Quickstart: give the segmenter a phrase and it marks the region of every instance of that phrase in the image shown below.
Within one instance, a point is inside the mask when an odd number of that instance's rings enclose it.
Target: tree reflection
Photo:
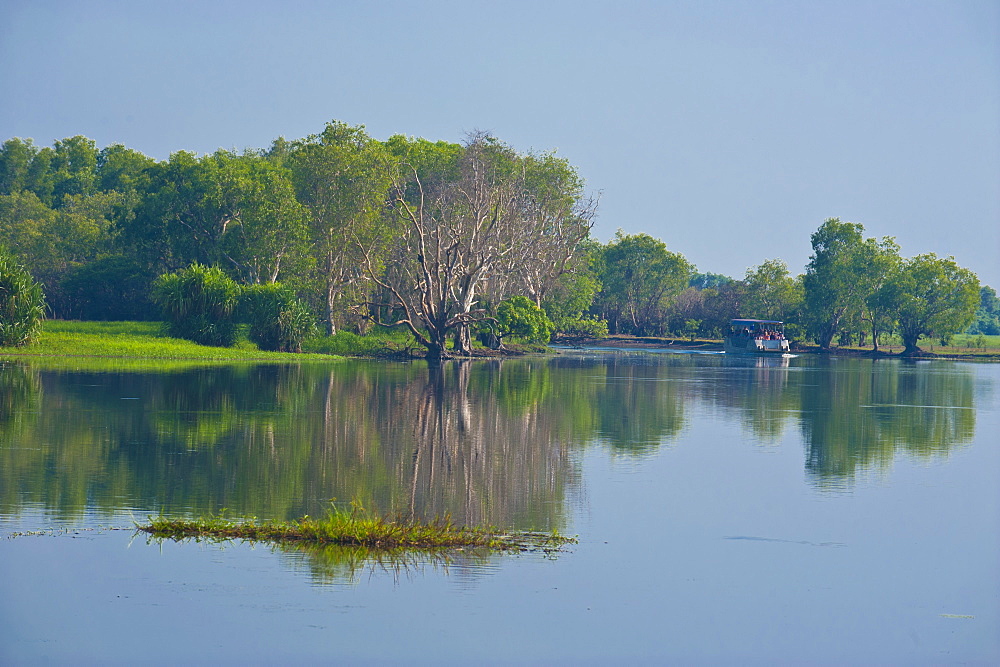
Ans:
[[[612,354],[450,363],[441,365],[359,362],[178,368],[168,372],[50,371],[6,363],[0,366],[0,513],[17,513],[23,504],[37,504],[69,518],[89,510],[113,512],[126,508],[185,515],[207,515],[228,508],[231,515],[282,520],[324,513],[331,498],[343,503],[356,499],[372,510],[424,519],[450,514],[457,523],[482,523],[527,530],[566,530],[570,504],[581,488],[578,450],[606,446],[615,456],[644,456],[680,439],[697,403],[711,408],[711,418],[739,419],[761,442],[777,442],[796,422],[802,430],[808,476],[822,487],[842,486],[863,471],[887,467],[899,453],[934,458],[972,440],[975,427],[973,372],[962,366],[933,367],[871,360],[819,360],[797,365],[708,355],[616,355]]]
[[[950,366],[946,372],[936,372],[907,363],[877,361],[845,364],[827,362],[801,386],[801,423],[806,451],[806,470],[820,485],[834,487],[851,481],[859,471],[887,468],[900,451],[923,458],[947,454],[954,447],[971,442],[974,436],[976,415],[973,402],[973,376],[967,367]]]

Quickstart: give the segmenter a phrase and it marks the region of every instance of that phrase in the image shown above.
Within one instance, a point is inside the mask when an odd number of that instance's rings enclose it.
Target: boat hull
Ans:
[[[790,351],[788,341],[783,339],[777,340],[737,338],[727,336],[724,340],[724,351],[728,354],[765,355],[775,355],[779,356]]]

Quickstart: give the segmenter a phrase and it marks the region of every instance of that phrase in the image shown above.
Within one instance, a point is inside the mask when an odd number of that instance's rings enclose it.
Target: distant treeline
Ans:
[[[995,292],[953,261],[930,254],[904,259],[893,239],[865,239],[862,225],[829,219],[812,235],[813,254],[803,276],[792,276],[782,260],[767,260],[739,279],[703,273],[651,235],[621,233],[604,245],[589,235],[598,206],[574,166],[554,153],[521,153],[489,134],[474,133],[460,144],[396,136],[378,142],[361,127],[332,121],[318,134],[295,140],[277,139],[267,149],[197,155],[181,151],[160,162],[119,144],[98,149],[92,140],[77,135],[40,148],[29,139],[11,138],[0,147],[0,243],[43,287],[50,314],[57,318],[106,320],[163,318],[151,297],[156,278],[198,266],[217,268],[240,286],[277,285],[300,300],[330,334],[342,329],[363,333],[373,324],[406,326],[433,357],[447,354],[446,340],[459,352],[469,350],[474,335],[495,341],[527,330],[546,338],[549,330],[575,336],[611,333],[718,336],[730,318],[742,316],[785,320],[796,335],[828,347],[837,342],[877,342],[881,334],[898,333],[912,350],[921,336],[946,336],[973,327],[972,332],[1000,334],[1000,312]],[[546,326],[523,324],[547,317]]]

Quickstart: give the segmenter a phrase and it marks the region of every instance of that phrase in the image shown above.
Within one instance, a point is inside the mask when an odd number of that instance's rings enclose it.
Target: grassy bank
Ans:
[[[538,549],[552,550],[576,540],[552,534],[521,532],[505,532],[490,528],[456,526],[447,519],[424,522],[414,520],[376,516],[357,506],[350,510],[332,509],[324,519],[305,518],[288,522],[258,522],[254,520],[238,521],[217,517],[194,520],[179,520],[163,518],[150,519],[150,524],[136,526],[140,530],[160,539],[183,540],[187,539],[240,540],[281,544],[296,544],[353,546],[376,550],[416,549],[421,550],[466,547],[478,547],[493,550],[521,551]]]
[[[294,354],[261,351],[245,340],[230,348],[204,346],[185,340],[169,337],[163,333],[161,325],[155,322],[89,322],[50,320],[43,323],[42,333],[36,341],[29,345],[16,348],[0,348],[0,355],[64,357],[139,358],[157,360],[175,360],[226,361],[310,361],[337,358],[326,354]]]
[[[600,339],[577,339],[556,341],[559,345],[594,347],[613,347],[629,349],[676,349],[710,351],[722,351],[722,340],[699,338],[693,341],[687,338],[667,337],[640,337],[625,335],[613,335]],[[937,339],[922,339],[919,344],[922,350],[938,358],[977,361],[1000,361],[1000,336],[977,336],[959,334],[954,336],[944,346]],[[887,341],[878,347],[883,354],[897,356],[905,349],[898,337],[887,337]],[[871,352],[871,345],[862,346],[846,346],[834,347],[830,352],[862,356]],[[791,350],[795,353],[820,353],[819,346],[809,343],[800,343]]]

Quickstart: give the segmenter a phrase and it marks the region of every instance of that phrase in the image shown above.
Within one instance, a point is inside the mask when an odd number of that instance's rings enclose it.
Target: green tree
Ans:
[[[71,306],[61,288],[62,279],[72,270],[104,255],[111,246],[111,221],[112,211],[121,198],[116,192],[102,193],[96,192],[89,195],[64,195],[62,208],[50,209],[31,191],[21,190],[9,195],[0,195],[0,243],[4,244],[31,268],[33,274],[42,284],[53,312],[62,317]]]
[[[748,269],[743,281],[746,288],[745,298],[742,307],[742,315],[749,317],[786,321],[793,317],[801,308],[804,296],[802,283],[790,275],[787,265],[784,261],[776,259],[768,259],[759,266]]]
[[[887,237],[879,241],[863,238],[864,226],[858,223],[842,222],[835,217],[825,221],[811,237],[813,252],[803,278],[806,323],[822,349],[829,349],[835,336],[843,331],[855,331],[860,329],[866,300],[879,289],[885,278],[884,271],[892,267],[891,261],[882,261],[875,258],[890,257],[899,250],[893,239]]]
[[[554,327],[544,311],[528,297],[519,295],[503,301],[497,308],[496,318],[501,339],[507,336],[516,337],[530,343],[548,343]]]
[[[540,305],[553,323],[557,333],[571,329],[576,330],[582,326],[592,328],[591,320],[581,322],[584,315],[590,308],[601,288],[597,272],[597,262],[603,246],[589,237],[580,243],[580,248],[566,272],[559,276],[547,291]],[[604,330],[606,335],[606,324]]]
[[[1000,301],[995,290],[987,285],[983,285],[980,290],[980,302],[973,325],[969,328],[968,333],[983,335],[1000,335]]]
[[[31,342],[38,335],[45,312],[45,300],[41,285],[34,281],[29,273],[4,249],[0,246],[0,346],[5,347],[22,346]]]
[[[31,190],[31,184],[29,180],[32,162],[39,151],[32,140],[14,137],[5,141],[0,148],[0,194],[7,195],[24,190]]]
[[[973,321],[980,298],[980,284],[974,273],[957,265],[953,258],[940,258],[932,253],[917,256],[906,261],[891,283],[896,302],[895,307],[899,331],[905,347],[904,354],[916,354],[920,352],[918,341],[921,336],[947,336],[964,330]]]
[[[241,280],[250,283],[276,281],[288,264],[296,264],[305,251],[306,238],[302,210],[295,197],[287,170],[255,152],[240,156],[223,150],[201,158],[183,151],[172,154],[169,162],[156,164],[145,171],[150,180],[149,192],[138,206],[134,217],[121,222],[121,244],[148,265],[154,274],[177,269],[192,262],[223,267]]]
[[[95,142],[87,137],[78,135],[55,142],[50,168],[53,188],[52,203],[55,208],[62,207],[64,199],[67,195],[82,196],[94,194],[97,173],[98,153]]]
[[[380,268],[384,265],[385,229],[379,224],[392,180],[392,160],[382,145],[367,135],[363,126],[353,126],[334,121],[327,124],[323,132],[294,143],[287,157],[298,199],[306,207],[313,260],[322,286],[326,329],[329,334],[335,333],[348,307],[364,301],[362,294],[369,286],[363,283],[365,261]]]
[[[688,286],[694,267],[680,254],[668,251],[664,243],[646,234],[626,235],[619,229],[615,238],[604,249],[599,271],[602,288],[595,305],[598,313],[606,319],[612,332],[626,331],[638,335],[663,334],[668,302]]]
[[[67,304],[63,317],[72,319],[108,321],[129,320],[156,320],[160,314],[151,301],[150,294],[153,279],[137,261],[120,255],[111,255],[70,269],[62,280],[60,287]]]
[[[55,151],[49,147],[37,148],[31,139],[21,139],[15,137],[4,142],[0,149],[0,194],[13,194],[23,190],[32,191],[46,206],[54,206],[53,192],[55,183],[52,167]]]

